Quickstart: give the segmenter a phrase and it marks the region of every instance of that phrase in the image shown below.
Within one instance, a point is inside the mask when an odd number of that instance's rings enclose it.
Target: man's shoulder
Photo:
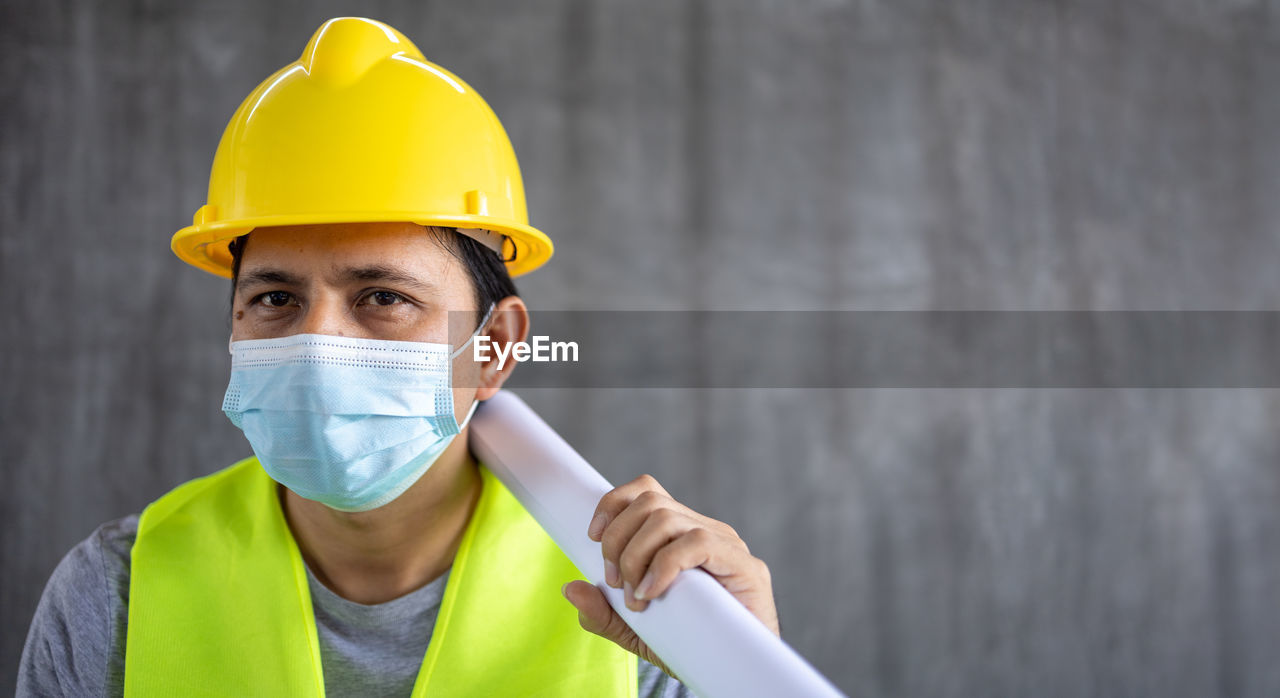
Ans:
[[[134,514],[102,524],[65,554],[50,576],[34,614],[22,655],[17,686],[19,695],[91,695],[103,693],[112,675],[122,676],[123,666],[118,660],[118,644],[123,642],[126,623],[131,549],[137,532],[138,516]]]
[[[79,544],[97,550],[102,554],[104,563],[110,568],[119,567],[122,562],[122,569],[127,579],[130,553],[137,534],[140,515],[135,513],[102,524],[87,538]]]
[[[75,611],[82,608],[86,597],[100,595],[104,585],[111,587],[114,583],[123,582],[122,590],[127,596],[131,552],[138,530],[139,514],[132,514],[102,524],[65,554],[51,575],[43,594],[42,603],[47,599],[59,609]]]

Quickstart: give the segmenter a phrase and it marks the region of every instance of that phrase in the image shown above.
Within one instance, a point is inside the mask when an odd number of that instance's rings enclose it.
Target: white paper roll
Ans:
[[[683,571],[666,592],[640,613],[625,607],[622,591],[605,585],[600,544],[590,540],[586,532],[598,501],[613,487],[518,396],[501,390],[478,408],[471,423],[470,441],[475,455],[503,482],[585,576],[599,588],[622,618],[687,686],[704,698],[839,696],[843,695],[787,644],[774,635],[709,574],[700,569]]]

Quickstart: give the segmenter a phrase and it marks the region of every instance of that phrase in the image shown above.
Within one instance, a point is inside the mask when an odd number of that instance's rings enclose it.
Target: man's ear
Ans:
[[[513,295],[504,298],[496,303],[487,329],[481,332],[489,336],[490,347],[508,347],[527,338],[530,322],[528,310],[520,297]],[[485,400],[493,396],[502,386],[515,368],[518,362],[508,355],[502,368],[498,369],[499,361],[494,351],[489,351],[489,360],[480,366],[480,373],[476,395],[476,400]]]

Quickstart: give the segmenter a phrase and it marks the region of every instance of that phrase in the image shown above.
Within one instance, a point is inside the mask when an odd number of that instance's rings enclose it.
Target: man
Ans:
[[[551,242],[527,223],[519,173],[501,125],[474,91],[424,57],[401,33],[370,19],[338,18],[318,29],[299,59],[262,83],[236,112],[215,155],[208,202],[173,240],[174,252],[194,265],[232,278],[232,376],[223,408],[253,446],[255,457],[175,489],[137,515],[103,525],[65,557],[46,586],[24,649],[18,687],[21,695],[181,694],[248,695],[688,695],[591,585],[586,582],[467,447],[467,425],[476,405],[499,391],[515,364],[477,363],[450,341],[450,311],[464,311],[475,331],[498,345],[525,339],[529,315],[509,276],[530,271],[551,256]],[[628,607],[638,612],[664,592],[680,570],[701,566],[713,575],[775,633],[778,627],[767,570],[730,527],[681,506],[647,475],[607,493],[585,535],[601,542],[607,584],[623,589]]]

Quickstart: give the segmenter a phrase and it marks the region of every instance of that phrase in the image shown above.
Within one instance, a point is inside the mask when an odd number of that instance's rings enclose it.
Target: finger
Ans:
[[[623,583],[619,573],[620,556],[632,538],[650,516],[660,510],[681,506],[668,496],[652,491],[645,491],[637,495],[626,508],[620,511],[608,524],[601,535],[601,553],[605,561],[606,583],[619,589]]]
[[[681,571],[700,567],[712,574],[726,589],[735,594],[752,590],[761,575],[762,562],[750,555],[749,551],[735,540],[727,539],[705,528],[693,528],[677,537],[654,553],[645,575],[634,591],[639,600],[650,600],[662,596]]]
[[[644,492],[653,492],[670,497],[666,490],[650,475],[644,474],[623,485],[616,488],[605,494],[598,503],[588,529],[588,537],[595,541],[599,541],[602,533],[607,524],[612,520],[638,496]]]
[[[698,521],[676,510],[664,508],[658,508],[648,513],[639,527],[625,544],[618,557],[618,569],[624,585],[629,584],[638,591],[656,553],[676,538],[700,527]],[[613,525],[623,525],[631,510],[629,507]],[[645,595],[639,594],[636,599],[643,600]],[[611,536],[611,531],[606,531],[606,538]]]

